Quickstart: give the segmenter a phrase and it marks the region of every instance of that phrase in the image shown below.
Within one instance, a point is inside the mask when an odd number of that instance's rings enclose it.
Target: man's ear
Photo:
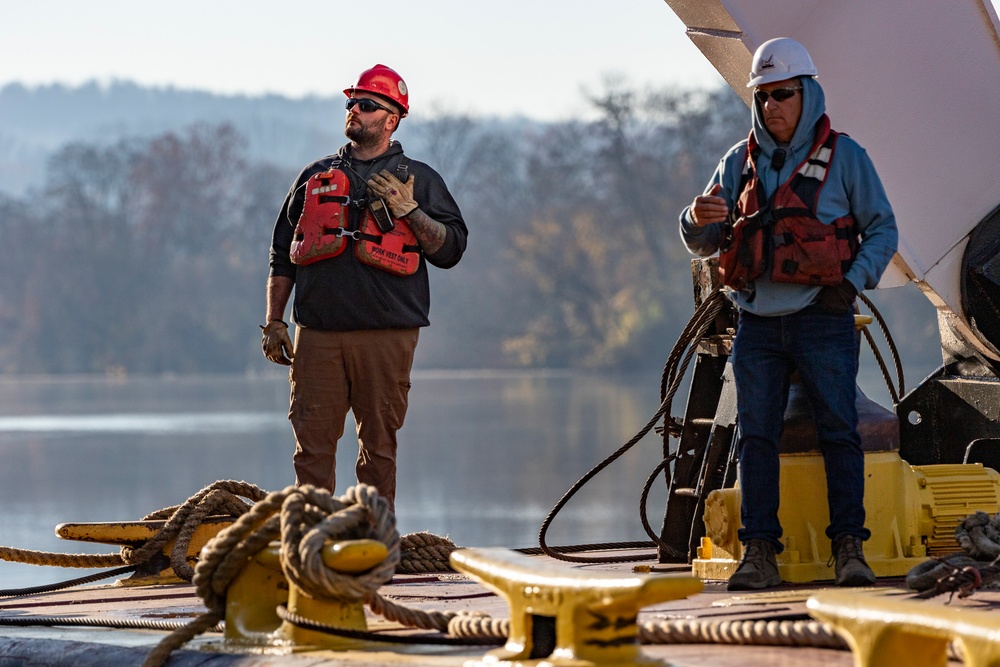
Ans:
[[[384,127],[391,132],[395,131],[399,124],[400,119],[400,115],[392,113],[387,115]]]

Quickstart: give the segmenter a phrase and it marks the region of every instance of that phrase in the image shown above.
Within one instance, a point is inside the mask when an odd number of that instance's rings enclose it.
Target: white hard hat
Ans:
[[[817,71],[809,54],[802,44],[792,39],[783,37],[769,40],[760,45],[754,54],[751,67],[750,80],[746,87],[751,87],[801,76],[817,76]]]

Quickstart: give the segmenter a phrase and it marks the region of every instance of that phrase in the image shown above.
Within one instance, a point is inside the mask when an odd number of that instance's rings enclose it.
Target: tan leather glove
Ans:
[[[260,326],[262,333],[262,339],[261,343],[263,354],[268,360],[281,365],[290,366],[294,357],[292,341],[289,336],[287,324],[279,319]]]
[[[396,176],[387,170],[382,170],[381,172],[372,176],[368,183],[370,189],[385,200],[395,218],[403,218],[417,208],[418,204],[413,198],[415,177],[411,174],[405,184],[401,182]]]

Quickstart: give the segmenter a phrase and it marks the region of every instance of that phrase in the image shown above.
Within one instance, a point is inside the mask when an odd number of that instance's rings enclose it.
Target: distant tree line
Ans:
[[[441,171],[462,208],[470,228],[469,251],[461,264],[450,271],[432,270],[432,326],[423,334],[416,364],[423,367],[477,367],[658,368],[693,310],[690,260],[677,235],[677,214],[703,187],[723,152],[747,133],[749,113],[732,90],[639,92],[612,86],[589,100],[597,119],[548,123],[496,123],[453,114],[403,124],[420,151],[408,153]],[[107,144],[67,143],[50,156],[42,182],[22,195],[0,195],[2,289],[0,293],[0,373],[126,373],[271,372],[259,351],[258,324],[263,316],[268,247],[274,216],[296,172],[249,155],[246,137],[229,124],[194,124],[182,130]],[[937,353],[936,325],[924,299],[887,299],[889,325],[926,334],[903,341],[903,353],[924,357]]]

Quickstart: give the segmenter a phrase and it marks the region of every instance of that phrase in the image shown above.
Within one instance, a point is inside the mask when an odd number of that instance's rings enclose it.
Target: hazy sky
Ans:
[[[437,106],[468,113],[505,115],[519,113],[542,119],[564,119],[585,108],[583,90],[599,91],[607,77],[620,77],[637,87],[716,87],[724,82],[684,34],[684,26],[663,0],[391,0],[349,2],[333,0],[289,4],[267,0],[172,0],[155,4],[138,0],[48,0],[37,2],[6,2],[0,23],[0,86],[15,80],[29,85],[125,79],[143,84],[246,94],[328,95],[352,83],[359,72],[379,62],[397,69],[411,89],[411,111]]]

